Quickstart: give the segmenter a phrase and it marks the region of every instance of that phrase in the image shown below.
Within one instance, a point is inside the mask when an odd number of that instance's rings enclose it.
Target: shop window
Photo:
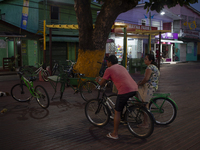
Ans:
[[[59,7],[53,6],[51,6],[51,19],[56,20],[60,19],[59,18]]]
[[[163,23],[163,30],[171,30],[171,22],[167,23]]]
[[[146,26],[144,25],[146,25],[146,20],[144,19],[141,20],[142,25]]]
[[[59,7],[53,6],[51,6],[51,24],[59,24],[59,20],[58,22],[59,18]],[[57,31],[60,29],[54,28],[56,29],[52,29],[52,31]]]
[[[200,28],[200,19],[196,18],[196,24],[197,28]]]

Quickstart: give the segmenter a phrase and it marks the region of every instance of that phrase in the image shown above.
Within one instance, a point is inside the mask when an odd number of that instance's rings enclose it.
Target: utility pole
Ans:
[[[151,49],[151,34],[149,34],[149,38],[148,47],[148,55],[150,53]],[[149,30],[151,30],[151,12],[149,12]]]

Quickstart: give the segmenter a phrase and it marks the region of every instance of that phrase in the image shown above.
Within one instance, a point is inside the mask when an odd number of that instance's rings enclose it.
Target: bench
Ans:
[[[3,58],[3,70],[9,70],[10,68],[9,69],[9,64],[13,62],[14,61],[14,57],[9,57],[11,58]]]

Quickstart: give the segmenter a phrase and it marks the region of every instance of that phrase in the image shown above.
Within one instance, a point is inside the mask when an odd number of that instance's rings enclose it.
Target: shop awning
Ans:
[[[183,43],[183,41],[177,40],[171,40],[161,39],[161,42],[165,42],[176,43]]]
[[[26,37],[26,35],[23,35],[11,32],[0,32],[0,37],[9,37],[13,38],[18,37]]]

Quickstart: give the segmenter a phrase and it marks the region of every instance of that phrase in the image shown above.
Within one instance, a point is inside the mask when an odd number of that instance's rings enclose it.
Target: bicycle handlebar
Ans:
[[[105,85],[103,86],[105,87],[102,87],[99,85],[96,86],[97,89],[101,91],[101,89],[104,93],[106,89],[106,88],[109,83],[111,83],[111,81],[107,81]]]
[[[72,62],[71,60],[66,60],[66,61],[71,63],[73,66],[75,63],[76,62]]]

